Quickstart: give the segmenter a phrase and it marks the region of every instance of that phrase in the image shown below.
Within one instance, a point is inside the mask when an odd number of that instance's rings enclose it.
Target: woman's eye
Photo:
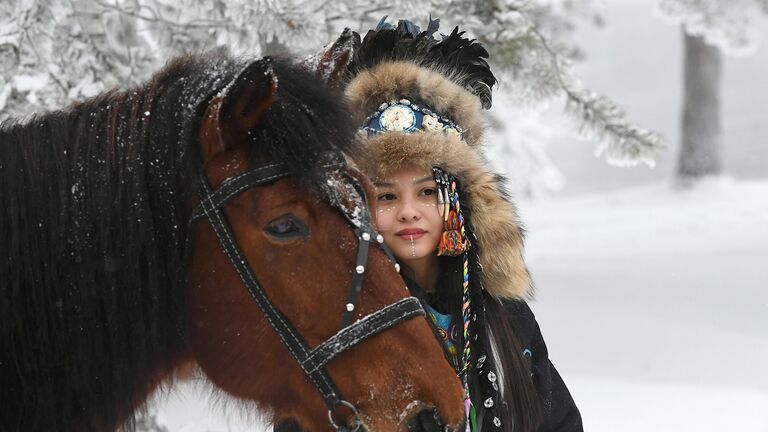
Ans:
[[[380,194],[377,198],[378,201],[390,201],[395,199],[395,198],[394,194],[388,193],[382,193],[384,194]]]
[[[282,238],[301,236],[305,236],[308,231],[305,224],[292,216],[289,215],[283,216],[269,223],[264,229],[269,234],[275,237]]]
[[[422,191],[422,195],[428,196],[435,195],[437,192],[437,190],[433,188],[427,188],[423,190]]]

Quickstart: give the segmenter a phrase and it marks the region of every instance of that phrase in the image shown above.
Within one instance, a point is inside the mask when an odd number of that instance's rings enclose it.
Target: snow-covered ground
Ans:
[[[737,181],[716,178],[687,191],[663,184],[521,204],[521,212],[529,230],[527,260],[540,292],[532,306],[550,348],[551,357],[566,380],[583,414],[586,431],[721,431],[768,431],[768,218],[768,181]]]
[[[577,73],[587,85],[609,96],[627,108],[631,119],[666,136],[669,149],[661,155],[656,169],[611,167],[588,154],[586,143],[564,138],[550,144],[549,153],[565,177],[564,189],[548,202],[521,202],[522,217],[528,227],[527,260],[540,291],[533,305],[554,359],[582,411],[586,431],[768,431],[768,276],[768,148],[763,123],[765,100],[753,97],[768,90],[764,72],[768,66],[768,21],[761,21],[762,43],[756,54],[741,58],[727,56],[723,60],[723,151],[725,170],[738,180],[711,180],[692,190],[676,190],[670,184],[676,159],[681,89],[682,48],[679,28],[657,19],[648,0],[625,0],[605,2],[605,29],[581,27],[575,36],[576,43],[585,49],[588,59],[577,66]]]
[[[768,181],[737,181],[714,178],[686,191],[664,184],[556,199],[522,202],[520,211],[528,229],[527,260],[538,286],[537,298],[532,305],[550,349],[551,357],[565,379],[583,415],[585,430],[594,432],[639,431],[768,431],[768,220]],[[263,426],[240,420],[234,410],[226,414],[206,403],[206,393],[188,385],[158,407],[169,430],[186,432],[263,430]]]

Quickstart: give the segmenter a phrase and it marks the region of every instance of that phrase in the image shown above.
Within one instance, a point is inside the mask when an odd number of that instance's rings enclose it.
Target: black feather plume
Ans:
[[[369,31],[361,41],[348,68],[350,79],[362,70],[371,68],[384,61],[403,60],[411,61],[419,65],[439,72],[477,96],[481,101],[483,108],[488,109],[492,104],[492,87],[497,81],[490,69],[487,59],[489,54],[484,47],[473,39],[467,39],[457,26],[448,36],[440,34],[440,41],[434,37],[439,27],[439,19],[430,18],[426,31],[422,31],[415,23],[407,20],[400,20],[397,26],[387,23],[385,15],[374,29]]]

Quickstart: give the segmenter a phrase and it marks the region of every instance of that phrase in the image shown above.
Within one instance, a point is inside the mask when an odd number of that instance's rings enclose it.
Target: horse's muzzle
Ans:
[[[458,428],[454,430],[444,425],[435,409],[426,409],[419,412],[410,419],[407,424],[407,432],[462,432],[465,428],[463,424]]]

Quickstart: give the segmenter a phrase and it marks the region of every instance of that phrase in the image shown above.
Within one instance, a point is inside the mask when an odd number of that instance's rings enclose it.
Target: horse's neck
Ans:
[[[177,149],[159,146],[177,144],[176,130],[155,130],[130,126],[132,111],[126,106],[111,106],[112,111],[82,106],[71,111],[52,113],[0,130],[0,282],[2,347],[11,346],[9,362],[19,367],[1,369],[0,378],[10,394],[19,395],[15,404],[5,407],[22,430],[45,429],[51,431],[76,422],[114,425],[124,420],[173,367],[173,363],[183,348],[178,320],[183,302],[177,291],[182,262],[178,248],[184,227],[177,207],[183,198],[176,182],[180,161],[169,162]],[[87,418],[97,412],[98,421]],[[174,142],[163,144],[161,136]]]

